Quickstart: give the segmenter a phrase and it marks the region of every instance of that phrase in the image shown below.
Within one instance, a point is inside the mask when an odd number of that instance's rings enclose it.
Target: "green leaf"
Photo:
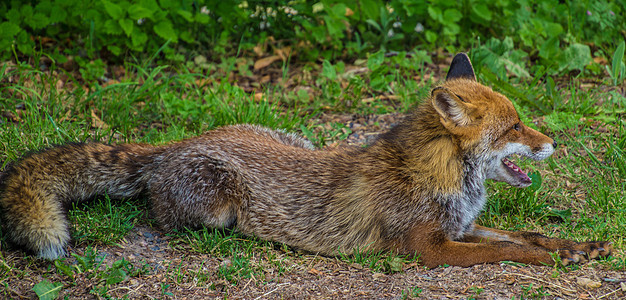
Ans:
[[[52,6],[52,2],[51,4],[50,0],[40,0],[35,7],[35,11],[49,15],[49,11],[50,13]]]
[[[442,23],[444,22],[442,14],[441,9],[435,6],[430,5],[429,7],[428,5],[427,11],[430,17],[434,20],[440,22],[438,23]]]
[[[124,12],[122,8],[118,5],[109,1],[103,0],[102,2],[106,11],[114,20],[118,20],[122,18],[124,14]]]
[[[319,26],[316,26],[311,28],[311,33],[312,35],[318,43],[323,43],[326,39],[326,29],[323,27]]]
[[[156,34],[163,38],[167,40],[171,40],[176,43],[178,39],[175,31],[170,20],[162,20],[153,27],[154,30]]]
[[[67,17],[67,10],[57,5],[56,5],[51,8],[51,10],[49,20],[50,23],[55,23],[64,21]]]
[[[383,32],[383,30],[380,25],[375,20],[371,19],[367,19],[366,22],[367,23],[378,31],[381,32]]]
[[[328,32],[331,38],[336,39],[341,38],[345,35],[343,35],[343,30],[344,30],[346,26],[341,19],[334,19],[331,17],[327,15],[328,16],[324,16],[324,21],[325,21]]]
[[[32,289],[37,295],[40,300],[51,300],[56,299],[63,286],[62,284],[57,282],[53,283],[49,282],[48,280],[44,279],[44,280],[35,285]]]
[[[125,280],[128,276],[125,271],[119,268],[113,268],[109,273],[105,275],[107,285],[110,285],[119,283]]]
[[[56,260],[55,259],[54,264],[58,270],[64,274],[69,277],[73,280],[74,278],[74,273],[70,266],[69,266],[62,261],[60,260]]]
[[[323,62],[322,75],[323,76],[331,80],[335,80],[337,77],[336,71],[335,69],[328,60],[324,60]]]
[[[559,35],[564,31],[562,26],[560,24],[551,22],[545,22],[544,24],[544,28],[546,33],[548,37],[554,37]]]
[[[160,5],[163,9],[174,8],[178,5],[177,4],[175,1],[171,0],[161,0],[159,1]]]
[[[491,21],[492,17],[492,12],[486,5],[479,3],[471,6],[472,10],[475,14],[477,16],[482,19],[486,21]]]
[[[560,218],[562,221],[566,221],[567,220],[572,216],[572,212],[571,209],[562,210],[554,209],[549,209],[547,216],[556,217]]]
[[[17,47],[19,51],[25,54],[32,54],[34,49],[34,43],[30,38],[29,34],[25,31],[21,31],[17,36],[16,40],[17,44]]]
[[[587,64],[592,60],[589,46],[583,44],[575,43],[567,48],[564,52],[565,65],[561,66],[561,70],[571,71],[572,70],[578,70],[582,71]]]
[[[124,31],[127,37],[131,37],[130,36],[133,31],[134,26],[134,22],[133,20],[124,18],[125,19],[120,19],[118,22],[120,26]]]
[[[35,13],[29,24],[32,29],[36,30],[41,29],[49,25],[49,18],[41,13]]]
[[[462,16],[463,16],[461,12],[454,8],[449,8],[451,9],[446,9],[443,15],[443,19],[445,23],[455,23],[461,20]]]
[[[182,9],[177,11],[177,14],[183,17],[186,21],[190,22],[190,23],[194,21],[193,14],[190,12]]]
[[[13,39],[14,36],[19,32],[21,28],[17,25],[13,23],[9,22],[4,22],[0,23],[0,39],[8,38],[9,39]]]
[[[184,31],[180,33],[180,39],[184,41],[189,43],[193,43],[195,40],[194,35],[193,35],[188,31]]]
[[[24,5],[20,8],[20,12],[22,19],[30,19],[33,15],[33,8],[29,5]]]
[[[120,47],[112,45],[107,45],[107,48],[113,55],[118,56],[121,54],[122,50]]]
[[[625,47],[625,41],[622,41],[618,46],[615,51],[613,55],[612,62],[612,74],[611,74],[614,80],[618,79],[620,76],[620,72],[622,69],[622,63],[624,55]]]
[[[381,1],[375,0],[361,0],[360,3],[360,9],[361,7],[363,13],[363,17],[366,19],[378,20],[380,13],[380,7],[384,7]],[[353,11],[357,11],[359,10],[353,9]]]
[[[9,10],[4,17],[11,23],[17,25],[21,24],[22,22],[23,21],[19,11],[17,9],[13,8]]]
[[[153,14],[152,10],[146,8],[138,4],[132,4],[128,9],[128,15],[131,19],[136,20],[148,18],[152,18]]]
[[[133,50],[142,50],[148,39],[148,38],[147,34],[135,27],[131,36],[132,46],[133,46]]]
[[[333,15],[334,18],[338,18],[343,19],[345,18],[346,8],[347,8],[345,4],[343,3],[339,3],[333,6],[332,7],[330,11],[328,11],[328,12]]]
[[[382,51],[378,51],[370,56],[368,59],[367,64],[368,69],[372,72],[380,67],[384,60],[384,52]]]
[[[538,172],[529,172],[528,175],[531,178],[532,182],[530,187],[527,188],[532,191],[534,191],[533,192],[538,190],[542,185],[542,178],[540,173]]]
[[[453,36],[457,35],[460,31],[460,27],[458,24],[454,23],[446,23],[444,26],[443,31],[445,35]]]
[[[437,40],[438,36],[437,34],[430,30],[426,30],[425,33],[426,40],[430,43],[434,43]]]
[[[105,21],[104,26],[104,31],[109,34],[117,35],[121,33],[122,33],[122,29],[118,22],[114,22],[116,21],[112,19],[109,19]]]
[[[386,273],[393,273],[402,272],[403,270],[404,260],[399,257],[394,257],[390,260],[385,260],[383,263],[383,268]]]
[[[196,12],[195,19],[196,21],[201,24],[208,24],[210,20],[210,17],[207,15],[203,14],[199,12],[197,14]]]
[[[560,48],[560,40],[557,36],[553,36],[544,42],[541,46],[539,52],[539,56],[545,59],[549,60],[556,56],[561,51]]]

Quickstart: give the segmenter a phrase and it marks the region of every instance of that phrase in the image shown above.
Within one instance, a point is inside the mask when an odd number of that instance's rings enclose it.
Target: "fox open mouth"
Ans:
[[[502,159],[503,166],[504,165],[509,173],[513,176],[519,179],[522,183],[527,184],[533,183],[530,177],[518,166],[506,157]]]

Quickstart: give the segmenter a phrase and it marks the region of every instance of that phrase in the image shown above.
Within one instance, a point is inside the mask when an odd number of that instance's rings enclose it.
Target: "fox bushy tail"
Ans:
[[[105,194],[117,198],[124,198],[136,196],[146,189],[154,156],[150,154],[158,148],[150,145],[132,144],[115,146],[97,143],[69,144],[55,147],[29,155],[6,169],[0,177],[0,218],[5,233],[11,241],[32,251],[40,257],[48,259],[55,259],[65,254],[65,246],[70,239],[68,223],[66,214],[68,206],[72,203],[89,199],[99,194]]]

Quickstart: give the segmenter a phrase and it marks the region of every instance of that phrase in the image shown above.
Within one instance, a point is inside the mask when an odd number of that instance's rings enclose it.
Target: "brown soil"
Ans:
[[[350,264],[335,258],[306,255],[274,249],[263,249],[251,262],[263,269],[248,278],[241,278],[235,283],[226,281],[217,275],[219,266],[230,263],[229,258],[220,258],[193,252],[188,249],[174,248],[167,244],[173,239],[159,230],[140,225],[133,230],[121,246],[97,246],[98,253],[105,256],[101,270],[123,258],[138,267],[148,263],[151,270],[146,274],[130,278],[120,283],[109,286],[107,294],[113,297],[183,299],[227,298],[240,299],[272,299],[277,298],[294,299],[383,298],[387,299],[412,298],[465,299],[469,298],[486,299],[539,298],[588,299],[623,299],[626,295],[626,273],[605,269],[596,262],[580,266],[567,272],[560,272],[550,266],[519,266],[503,263],[496,265],[478,265],[470,268],[452,267],[441,267],[429,270],[413,263],[404,265],[401,272],[390,274],[378,273],[358,264]],[[22,276],[11,276],[8,281],[0,282],[0,295],[15,299],[36,298],[32,287],[43,280],[65,283],[60,296],[72,299],[96,299],[92,289],[105,286],[103,279],[89,276],[94,272],[75,273],[74,283],[64,275],[59,274],[52,263],[27,257],[20,251],[5,251],[2,264],[13,268],[13,274],[22,273]],[[268,261],[265,256],[271,250],[287,269],[281,275]],[[71,247],[70,252],[84,256],[85,247]]]

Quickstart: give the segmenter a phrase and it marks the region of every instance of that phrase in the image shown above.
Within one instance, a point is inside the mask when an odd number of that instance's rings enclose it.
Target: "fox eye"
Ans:
[[[513,125],[512,129],[516,131],[520,131],[520,123],[515,123],[517,124]]]

